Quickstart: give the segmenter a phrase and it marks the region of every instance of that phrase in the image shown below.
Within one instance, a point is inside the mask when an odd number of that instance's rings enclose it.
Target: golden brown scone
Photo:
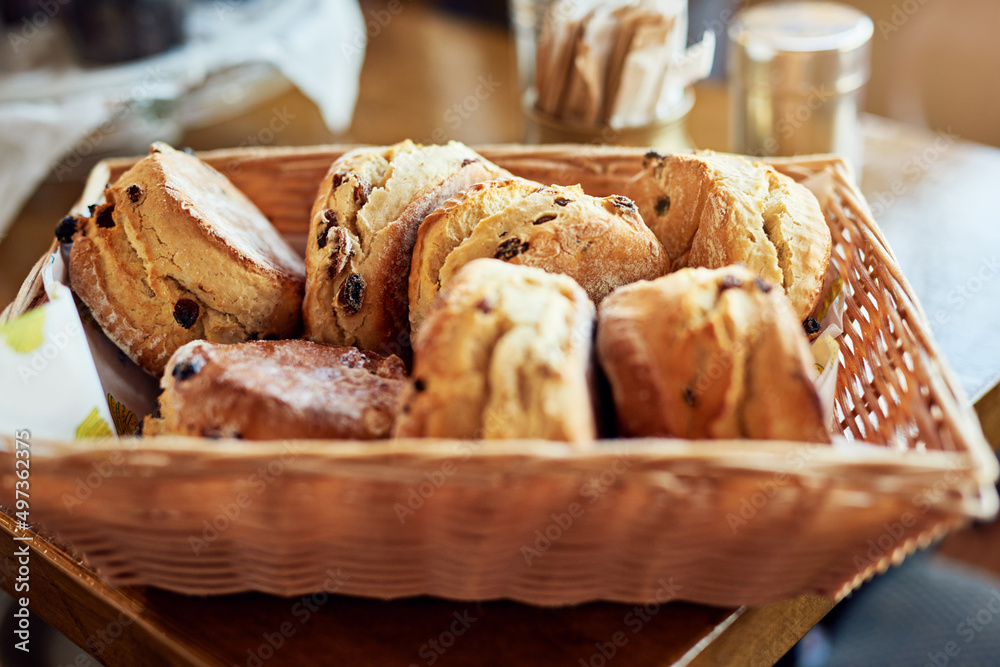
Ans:
[[[404,393],[404,405],[395,433],[400,437],[485,438],[537,438],[578,442],[592,441],[596,436],[590,375],[594,306],[580,286],[569,277],[490,259],[479,259],[465,265],[433,307],[415,336],[413,382]]]
[[[383,357],[351,347],[336,347],[300,340],[250,342],[233,345],[215,345],[201,340],[189,343],[173,353],[161,382],[160,419],[146,418],[144,435],[172,434],[193,436],[234,437],[255,440],[304,438],[373,439],[388,437],[396,417],[399,395],[407,380],[405,366],[397,356]]]
[[[182,344],[199,338],[226,344],[267,337],[297,337],[301,331],[301,304],[304,287],[304,264],[250,200],[218,172],[195,157],[156,142],[149,155],[138,162],[105,191],[105,203],[94,208],[91,217],[82,220],[74,236],[69,265],[70,284],[111,340],[148,372],[159,376],[169,356]]]
[[[597,341],[598,357],[612,388],[621,434],[632,437],[659,436],[689,438],[742,438],[829,442],[821,407],[814,385],[813,363],[804,332],[786,297],[743,266],[732,266],[719,269],[686,268],[656,280],[622,287],[600,305]]]
[[[420,146],[408,140],[392,146],[358,149],[342,156],[331,167],[319,190],[313,209],[306,257],[307,275],[303,312],[307,339],[407,356],[409,351],[408,282],[412,250],[420,224],[426,216],[447,199],[477,183],[511,175],[456,141],[445,145]]]
[[[654,279],[667,271],[668,259],[661,245],[644,223],[632,201],[620,195],[600,199],[586,195],[578,186],[530,186],[524,181],[505,181],[481,185],[449,202],[429,216],[419,233],[410,273],[411,327],[417,328],[439,290],[446,287],[463,265],[477,258],[493,258],[568,275],[580,284],[596,304],[617,287],[642,279]]]
[[[736,155],[703,152],[695,154],[675,154],[649,160],[649,171],[658,187],[656,202],[641,202],[643,210],[656,211],[646,221],[666,249],[673,270],[688,266],[714,268],[743,263],[765,280],[781,287],[789,298],[800,321],[809,316],[819,301],[832,247],[831,235],[815,196],[806,188],[764,164],[755,163]]]
[[[542,186],[537,182],[521,179],[499,179],[476,185],[454,196],[425,218],[419,229],[413,250],[409,280],[409,317],[413,333],[423,319],[441,288],[438,281],[440,271],[450,253],[471,235],[480,221],[504,210],[513,199],[526,196]]]

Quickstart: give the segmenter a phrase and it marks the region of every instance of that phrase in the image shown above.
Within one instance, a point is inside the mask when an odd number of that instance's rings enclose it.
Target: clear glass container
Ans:
[[[690,87],[675,77],[663,81],[660,96],[649,96],[649,107],[655,107],[655,113],[648,114],[652,121],[636,124],[621,123],[621,115],[613,116],[607,112],[619,99],[632,99],[626,96],[612,96],[606,87],[602,90],[608,97],[601,105],[602,112],[595,122],[581,122],[573,118],[573,112],[562,116],[547,112],[537,103],[539,94],[537,77],[540,42],[547,17],[571,21],[590,11],[604,12],[605,20],[612,11],[598,6],[604,4],[591,1],[569,2],[554,0],[510,0],[510,22],[515,41],[519,80],[525,125],[524,140],[528,143],[594,143],[649,147],[665,151],[690,150],[691,143],[686,130],[686,117],[693,105],[694,95]],[[662,8],[669,24],[662,61],[666,67],[668,50],[675,61],[683,56],[687,32],[687,0],[658,0],[642,6]],[[605,86],[616,85],[609,76],[604,76]],[[568,85],[566,81],[558,80],[559,85]],[[582,29],[577,38],[583,40]]]

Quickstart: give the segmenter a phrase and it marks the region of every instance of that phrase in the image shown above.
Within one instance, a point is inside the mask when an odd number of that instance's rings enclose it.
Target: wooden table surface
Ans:
[[[287,599],[253,594],[198,599],[145,588],[112,589],[55,544],[36,536],[32,542],[31,610],[107,665],[125,665],[532,664],[605,665],[612,651],[617,665],[771,665],[834,606],[830,599],[799,598],[756,609],[720,609],[677,603],[655,608],[636,631],[635,605],[597,603],[562,609],[535,608],[510,602],[473,603],[422,598],[389,602],[334,596]],[[323,125],[315,106],[294,89],[224,124],[190,131],[183,143],[198,149],[238,145],[257,135],[277,111],[293,119],[273,142],[293,145],[341,141],[387,143],[407,137],[424,141],[456,139],[471,143],[518,141],[522,134],[510,41],[503,30],[440,16],[417,5],[408,5],[370,40],[354,124],[347,136],[334,137]],[[45,183],[31,199],[0,248],[0,302],[7,303],[32,264],[50,243],[52,227],[79,193],[80,183]],[[698,147],[725,149],[725,93],[720,87],[701,85],[688,128]],[[3,587],[13,594],[14,550],[25,544],[14,540],[12,520],[0,513],[0,546]],[[997,441],[999,392],[991,392],[979,404],[992,443]]]

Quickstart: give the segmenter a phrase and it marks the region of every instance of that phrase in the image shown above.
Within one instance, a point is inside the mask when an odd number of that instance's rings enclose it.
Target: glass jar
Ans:
[[[859,121],[865,86],[870,75],[870,48],[873,26],[871,19],[854,8],[832,2],[806,1],[784,1],[756,5],[740,12],[729,27],[729,89],[732,151],[761,156],[784,156],[820,153],[836,153],[847,159],[857,174],[862,158],[862,138]]]
[[[649,147],[667,151],[691,148],[685,121],[694,99],[683,65],[687,36],[687,0],[648,0],[604,3],[557,0],[510,0],[510,19],[515,41],[527,143],[594,143]]]

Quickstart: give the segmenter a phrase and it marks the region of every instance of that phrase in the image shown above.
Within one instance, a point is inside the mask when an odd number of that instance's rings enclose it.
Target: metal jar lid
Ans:
[[[820,87],[832,94],[848,93],[865,85],[870,75],[870,45],[874,25],[869,17],[854,8],[832,2],[812,1],[789,1],[756,5],[740,12],[729,27],[730,51],[730,73],[734,80],[748,89],[763,88],[774,94],[801,95]]]

